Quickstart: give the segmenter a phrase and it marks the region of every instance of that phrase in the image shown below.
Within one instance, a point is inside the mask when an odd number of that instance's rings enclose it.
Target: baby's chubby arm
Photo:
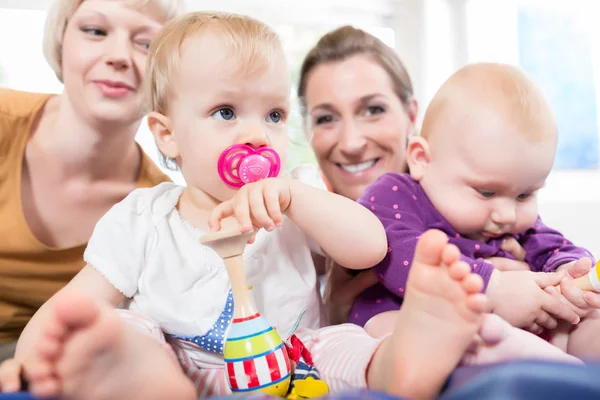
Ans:
[[[310,186],[293,179],[290,183],[291,201],[286,214],[309,236],[318,244],[327,255],[337,263],[349,269],[367,269],[379,263],[386,255],[388,246],[385,230],[379,219],[369,210],[358,203],[343,196]]]
[[[525,232],[519,236],[518,240],[525,252],[524,261],[530,265],[532,271],[552,272],[557,271],[559,267],[576,261],[582,258],[590,258],[590,267],[591,265],[591,254],[586,250],[576,246],[559,232],[543,224],[539,216],[534,225]],[[566,269],[566,266],[560,269]]]
[[[269,178],[242,186],[234,197],[218,205],[213,211],[209,219],[209,225],[213,231],[221,230],[221,220],[233,216],[237,220],[243,232],[251,231],[252,226],[270,231],[283,224],[283,214],[287,215],[304,232],[316,242],[327,255],[337,263],[349,269],[367,269],[380,262],[385,256],[387,249],[387,242],[385,230],[378,218],[361,205],[347,198],[307,184],[295,179],[283,178]]]

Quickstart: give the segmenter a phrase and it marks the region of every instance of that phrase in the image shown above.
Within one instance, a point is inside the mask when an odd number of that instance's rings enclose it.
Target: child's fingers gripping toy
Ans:
[[[214,249],[224,261],[230,281],[234,303],[233,319],[227,333],[224,348],[224,357],[229,385],[233,393],[245,393],[257,391],[279,396],[285,396],[288,392],[291,376],[290,362],[286,348],[279,335],[258,312],[250,296],[245,276],[242,254],[247,241],[254,232],[242,233],[238,230],[221,231],[207,234],[201,239],[202,243]]]
[[[591,268],[587,275],[574,279],[575,286],[582,290],[589,291],[600,292],[600,261],[598,261],[595,266]]]

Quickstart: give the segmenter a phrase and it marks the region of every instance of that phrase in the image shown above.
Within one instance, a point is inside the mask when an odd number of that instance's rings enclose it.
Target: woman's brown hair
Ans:
[[[395,93],[405,107],[409,107],[413,94],[412,82],[404,65],[394,50],[379,39],[364,31],[351,26],[343,26],[324,35],[310,51],[305,58],[301,68],[298,92],[302,108],[302,115],[306,113],[305,102],[306,86],[310,72],[323,63],[340,62],[356,55],[365,55],[369,56],[382,67],[386,70],[392,81]]]

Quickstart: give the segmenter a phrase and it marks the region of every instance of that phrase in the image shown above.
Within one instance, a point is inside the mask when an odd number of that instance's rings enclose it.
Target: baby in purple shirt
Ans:
[[[545,327],[555,332],[552,343],[580,357],[600,355],[600,340],[590,344],[590,333],[600,328],[597,310],[591,305],[594,294],[575,289],[571,279],[576,271],[589,270],[593,259],[589,252],[574,245],[556,231],[545,226],[538,216],[536,194],[543,185],[552,168],[557,141],[557,128],[550,109],[541,93],[525,75],[515,68],[497,64],[474,64],[459,70],[438,91],[425,114],[421,135],[410,140],[407,151],[410,174],[385,174],[369,187],[359,201],[377,215],[387,229],[388,254],[374,269],[380,282],[366,291],[355,301],[349,321],[362,325],[378,314],[401,307],[417,239],[426,230],[434,228],[443,231],[460,250],[463,258],[485,282],[484,290],[490,301],[492,312],[502,317],[513,325],[539,334]],[[525,251],[524,259],[532,271],[499,271],[488,259],[495,257],[514,258],[502,249],[506,237],[515,238]],[[557,323],[567,325],[566,329],[555,330]],[[573,330],[571,324],[578,324],[578,330]]]

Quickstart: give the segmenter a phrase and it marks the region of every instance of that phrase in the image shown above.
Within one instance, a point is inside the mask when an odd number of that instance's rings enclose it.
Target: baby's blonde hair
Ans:
[[[537,141],[555,137],[557,133],[556,125],[552,111],[542,92],[528,76],[520,69],[506,64],[494,63],[474,63],[461,68],[444,83],[435,95],[426,111],[422,125],[421,136],[428,139],[436,127],[448,123],[447,119],[458,113],[449,110],[464,109],[458,114],[467,116],[470,112],[475,113],[483,107],[497,113],[512,125],[529,140]]]
[[[183,50],[187,41],[192,38],[197,37],[208,29],[212,29],[218,32],[231,56],[237,61],[240,72],[247,75],[266,68],[276,55],[283,55],[283,47],[277,34],[265,24],[251,17],[231,13],[217,12],[192,12],[166,24],[151,44],[147,61],[145,82],[147,98],[151,110],[166,115],[169,109],[169,97],[172,88],[173,74],[178,68]],[[159,152],[159,158],[162,165],[169,169],[174,170],[178,169],[176,162]],[[210,58],[210,53],[205,56]]]
[[[42,46],[44,55],[48,63],[55,73],[59,81],[63,82],[62,71],[62,46],[64,34],[68,21],[73,15],[78,8],[85,0],[53,0],[48,10],[44,29],[43,42]],[[158,11],[162,22],[167,22],[182,13],[184,9],[184,0],[122,0],[127,6],[136,9],[142,9],[149,6]]]
[[[173,77],[173,72],[177,70],[186,41],[200,35],[207,29],[214,29],[220,36],[232,57],[236,59],[242,73],[249,74],[267,66],[276,54],[283,54],[283,49],[278,35],[267,25],[251,17],[223,12],[193,12],[185,15],[167,24],[151,43],[146,69],[146,77],[147,93],[151,110],[166,115],[168,108],[168,96],[171,88],[170,83]],[[210,57],[210,53],[205,56]]]

